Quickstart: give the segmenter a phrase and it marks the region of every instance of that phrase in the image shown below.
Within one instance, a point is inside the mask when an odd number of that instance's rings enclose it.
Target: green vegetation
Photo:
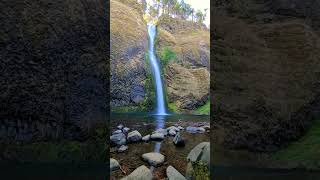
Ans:
[[[176,60],[177,57],[175,52],[172,51],[171,48],[167,47],[165,47],[161,50],[160,54],[160,58],[162,67],[165,68],[171,60],[172,61]]]
[[[146,59],[145,68],[146,73],[145,88],[145,92],[146,90],[144,102],[140,105],[140,110],[147,111],[151,110],[153,106],[155,103],[155,95],[156,97],[154,85],[152,77],[150,67],[150,63],[149,54],[147,51],[146,54],[145,61]]]
[[[209,115],[210,113],[210,101],[211,100],[207,101],[204,105],[200,107],[196,110],[194,111],[198,114]]]
[[[168,103],[168,107],[169,111],[175,113],[179,112],[178,108],[177,108],[175,103],[173,101],[172,103]]]
[[[116,107],[112,107],[112,112],[122,113],[135,112],[144,112],[147,107],[146,108],[144,104],[146,100],[146,97],[144,101],[144,102],[139,105],[141,106],[124,106]]]
[[[291,144],[286,148],[278,152],[272,157],[276,160],[278,160],[285,161],[291,164],[297,164],[300,168],[301,166],[308,169],[319,169],[320,167],[320,150],[319,152],[320,146],[320,120],[316,120],[313,124],[309,131],[301,138],[297,141]]]
[[[192,174],[192,178],[198,180],[209,180],[210,178],[210,173],[207,165],[202,163],[203,162],[200,161],[192,163],[192,167],[193,169]]]

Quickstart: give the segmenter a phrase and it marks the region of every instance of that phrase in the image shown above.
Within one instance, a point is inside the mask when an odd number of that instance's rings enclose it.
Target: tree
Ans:
[[[143,6],[143,11],[146,12],[147,8],[147,4],[146,0],[141,0],[141,2]]]
[[[207,9],[208,11],[207,7],[205,10],[204,8],[203,21],[204,22],[205,21],[207,14]]]
[[[173,8],[174,12],[174,13],[176,16],[180,16],[181,18],[180,14],[181,15],[180,11],[181,13],[181,6],[179,2],[177,1],[176,1]]]
[[[167,6],[168,6],[169,0],[162,0],[162,10],[163,14],[166,14],[164,13],[168,14],[168,9]],[[166,12],[165,12],[166,8],[167,10]]]
[[[173,15],[173,13],[175,4],[177,3],[177,0],[168,0],[168,12],[169,16],[171,11]]]
[[[194,21],[194,12],[195,12],[194,8],[191,8],[190,12],[191,10],[191,17],[193,23]]]
[[[196,13],[196,18],[198,23],[201,24],[203,23],[203,14],[199,9]]]

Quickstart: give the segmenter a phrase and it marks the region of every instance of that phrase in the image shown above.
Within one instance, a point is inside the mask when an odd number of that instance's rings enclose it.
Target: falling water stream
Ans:
[[[153,24],[148,22],[149,45],[149,56],[151,68],[152,72],[156,87],[156,104],[157,102],[156,111],[156,115],[167,115],[165,105],[164,95],[163,88],[163,83],[162,83],[160,67],[157,59],[155,55],[154,48],[154,42],[156,35],[156,26]]]
[[[161,75],[160,66],[154,52],[154,43],[156,36],[156,27],[153,23],[148,23],[149,44],[149,58],[152,72],[154,81],[156,86],[156,115],[155,113],[156,119],[156,130],[165,127],[165,116],[167,115],[165,105],[164,95],[162,79],[161,80]],[[160,151],[161,146],[161,142],[157,142],[154,147],[154,151],[159,153]],[[152,172],[154,168],[155,167],[151,167]]]

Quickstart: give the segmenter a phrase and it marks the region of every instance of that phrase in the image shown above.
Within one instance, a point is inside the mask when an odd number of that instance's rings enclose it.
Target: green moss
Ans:
[[[196,110],[195,109],[195,113],[199,114],[208,115],[210,114],[210,101],[211,100],[207,101],[204,105],[200,107]]]
[[[177,108],[175,103],[173,101],[172,103],[168,103],[168,108],[170,112],[177,113],[179,112],[178,108]]]
[[[145,86],[145,91],[146,91],[144,100],[142,104],[140,105],[140,109],[142,109],[144,111],[150,111],[153,107],[155,103],[155,90],[152,76],[150,66],[150,61],[149,54],[150,53],[146,52],[146,57],[145,69],[146,73]]]
[[[316,120],[308,132],[301,138],[297,141],[292,143],[286,148],[280,151],[273,155],[273,159],[287,162],[290,164],[295,164],[301,167],[301,166],[308,169],[319,169],[320,167],[320,150],[319,152],[320,146],[320,120]]]
[[[113,112],[120,113],[136,112],[143,112],[145,110],[144,103],[144,102],[143,103],[137,106],[126,106],[116,107],[112,107],[111,111]],[[146,99],[143,101],[148,101]]]
[[[196,180],[209,180],[210,178],[210,173],[207,165],[206,165],[199,161],[199,162],[192,163],[193,170],[192,174],[192,178]]]
[[[164,47],[161,52],[160,54],[161,64],[164,67],[166,67],[170,61],[172,61],[176,60],[177,56],[175,52],[169,47]]]

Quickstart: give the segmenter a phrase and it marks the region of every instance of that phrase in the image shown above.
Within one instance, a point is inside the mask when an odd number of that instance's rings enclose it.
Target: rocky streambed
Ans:
[[[185,117],[186,120],[182,120],[180,116],[168,117],[161,122],[155,117],[151,116],[138,116],[132,115],[130,119],[124,120],[123,116],[117,116],[112,118],[111,124],[113,128],[110,135],[110,141],[111,145],[110,152],[110,161],[111,179],[119,179],[123,178],[130,179],[134,178],[153,179],[185,179],[194,176],[201,176],[209,178],[210,142],[210,128],[209,117],[199,116]],[[158,125],[162,123],[162,129]]]

